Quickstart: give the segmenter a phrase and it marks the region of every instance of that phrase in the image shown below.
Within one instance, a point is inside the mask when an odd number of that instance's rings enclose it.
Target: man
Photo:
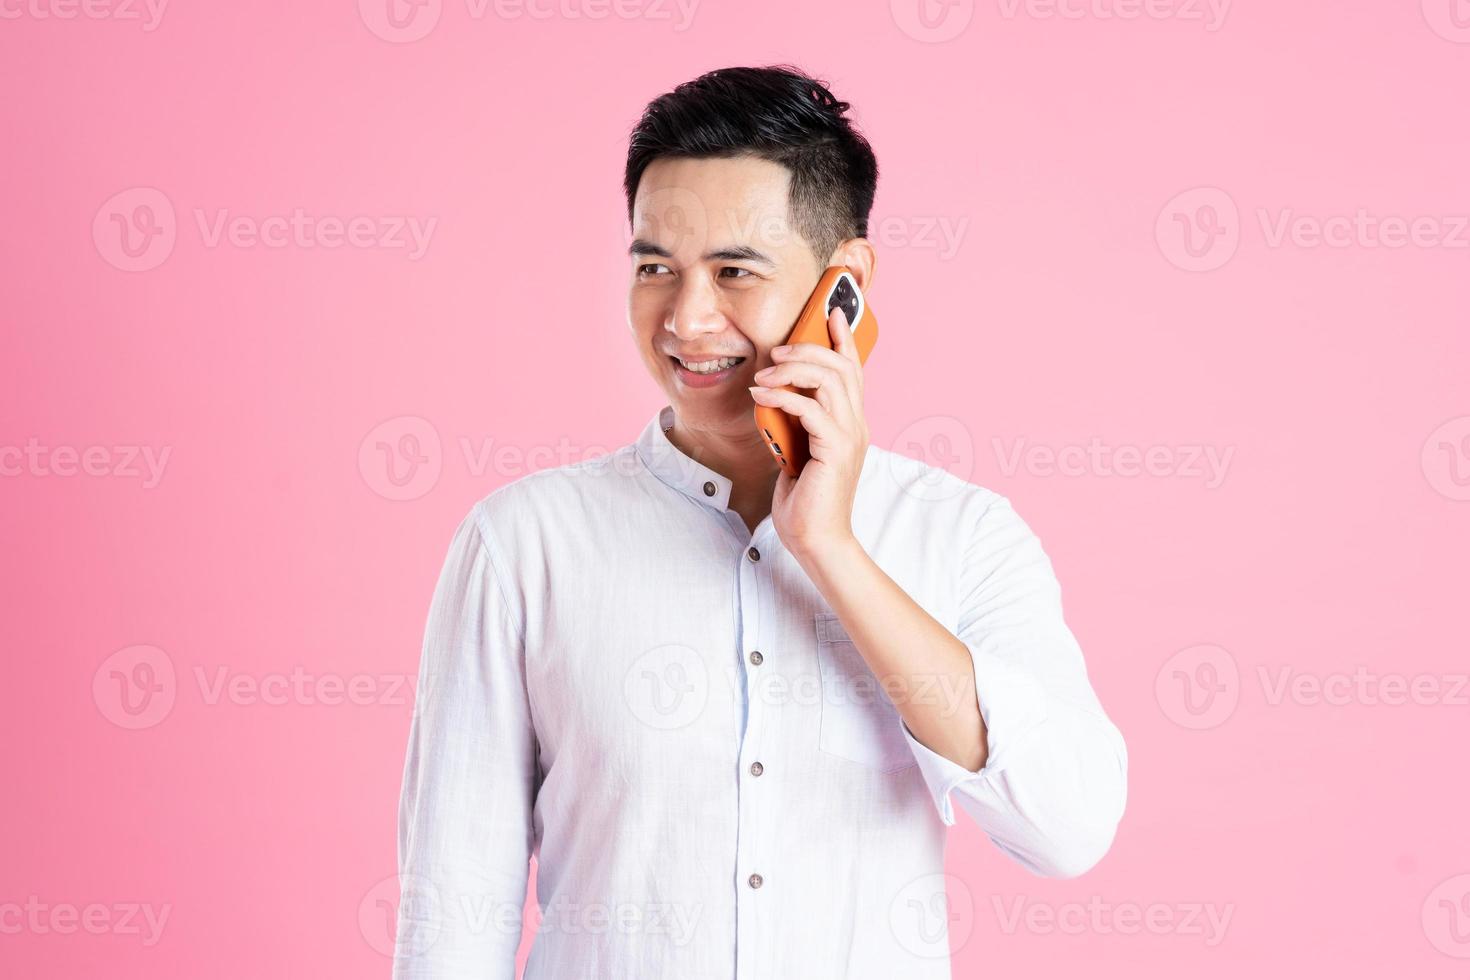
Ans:
[[[877,260],[865,232],[878,172],[872,151],[823,84],[785,67],[713,71],[651,102],[632,135],[625,180],[632,230],[629,323],[639,355],[668,400],[633,443],[598,459],[542,471],[498,489],[474,507],[455,533],[429,615],[400,807],[401,906],[395,977],[513,977],[530,857],[535,854],[541,920],[524,975],[532,980],[833,980],[949,978],[943,870],[944,832],[962,810],[1010,857],[1040,876],[1079,876],[1108,851],[1126,802],[1126,745],[1092,691],[1047,555],[1005,498],[868,442],[861,366],[840,309],[828,320],[835,347],[780,345],[826,266],[845,266],[866,292]],[[809,433],[811,458],[797,480],[781,471],[753,425],[755,401],[791,412]],[[886,336],[901,343],[902,328],[890,313]]]

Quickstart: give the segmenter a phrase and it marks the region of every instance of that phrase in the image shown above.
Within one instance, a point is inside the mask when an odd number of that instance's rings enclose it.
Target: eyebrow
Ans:
[[[772,266],[776,265],[775,261],[764,253],[752,247],[741,245],[713,250],[704,254],[701,261],[751,261]],[[672,259],[672,253],[653,242],[639,238],[632,241],[627,252],[631,256],[646,255]]]

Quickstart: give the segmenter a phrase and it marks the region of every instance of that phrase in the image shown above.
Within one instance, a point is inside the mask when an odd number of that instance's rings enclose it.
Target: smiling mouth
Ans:
[[[670,360],[676,365],[696,375],[713,375],[729,369],[743,362],[745,357],[729,357],[712,360],[691,363],[685,362],[676,356],[670,355]]]

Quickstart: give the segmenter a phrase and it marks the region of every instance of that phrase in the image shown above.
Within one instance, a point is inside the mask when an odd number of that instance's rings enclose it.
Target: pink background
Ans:
[[[0,903],[45,905],[38,923],[0,914],[0,973],[16,977],[386,976],[394,882],[396,809],[423,619],[452,528],[474,500],[514,478],[628,443],[663,401],[630,346],[620,180],[627,131],[648,99],[715,66],[792,61],[830,82],[874,143],[882,170],[873,225],[880,258],[871,300],[885,331],[866,373],[873,441],[938,463],[1011,497],[1050,550],[1100,698],[1129,740],[1130,804],[1112,851],[1091,874],[1069,882],[1032,878],[963,821],[949,837],[955,976],[1237,977],[1246,972],[1463,977],[1470,968],[1470,875],[1465,555],[1470,538],[1470,414],[1464,96],[1470,76],[1470,8],[1447,1],[1231,3],[1221,19],[1196,0],[1073,0],[1066,16],[1007,0],[916,10],[912,0],[815,8],[705,0],[686,24],[672,3],[630,2],[631,19],[573,0],[543,18],[464,0],[432,0],[396,30],[381,1],[169,5],[152,29],[141,5],[87,18],[61,0],[15,0],[0,23],[3,132],[0,439],[5,671],[0,707],[6,773]],[[277,214],[368,221],[364,245],[212,235],[221,211],[256,222]],[[1355,217],[1422,223],[1400,248],[1355,228],[1329,246],[1277,222]],[[421,256],[378,240],[400,216],[436,222]],[[1122,476],[1112,464],[1153,450],[1151,472]],[[1277,682],[1326,683],[1332,702]],[[152,936],[135,904],[169,916]],[[1110,455],[1079,464],[1092,439]]]

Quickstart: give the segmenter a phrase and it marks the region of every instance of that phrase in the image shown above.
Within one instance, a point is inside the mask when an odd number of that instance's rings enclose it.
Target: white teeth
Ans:
[[[744,359],[731,357],[712,361],[689,363],[679,359],[680,364],[692,372],[705,374],[718,372],[740,362]]]

